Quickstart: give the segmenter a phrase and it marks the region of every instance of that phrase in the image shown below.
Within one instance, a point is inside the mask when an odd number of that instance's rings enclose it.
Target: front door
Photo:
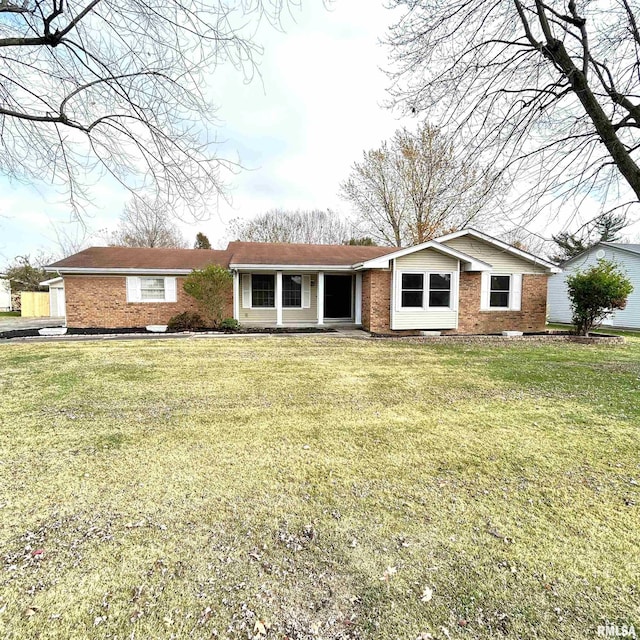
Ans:
[[[324,284],[324,314],[325,318],[334,319],[352,319],[352,275],[325,275]]]

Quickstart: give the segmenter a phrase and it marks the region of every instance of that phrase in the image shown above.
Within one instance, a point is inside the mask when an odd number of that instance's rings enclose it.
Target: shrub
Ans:
[[[168,323],[168,331],[172,332],[176,332],[197,330],[205,328],[205,324],[200,314],[194,312],[186,311],[172,317]]]
[[[576,273],[567,277],[567,285],[573,313],[573,323],[578,334],[587,336],[589,332],[601,324],[605,317],[615,309],[623,309],[626,305],[627,298],[633,290],[632,284],[623,272],[612,262],[600,259],[597,264],[585,271]]]
[[[214,326],[218,326],[222,320],[226,304],[231,295],[233,277],[230,271],[218,265],[210,265],[202,269],[193,271],[186,277],[183,287],[185,292],[197,301],[203,313],[213,322]]]
[[[240,323],[236,319],[232,318],[226,318],[220,323],[219,327],[222,331],[231,332],[237,331],[240,327]]]

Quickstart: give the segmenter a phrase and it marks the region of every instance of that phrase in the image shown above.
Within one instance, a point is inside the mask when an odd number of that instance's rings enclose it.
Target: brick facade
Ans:
[[[483,334],[498,333],[505,330],[532,332],[544,330],[546,324],[547,290],[548,276],[543,274],[538,275],[526,274],[522,275],[522,286],[521,311],[480,311],[481,274],[477,272],[462,272],[460,277],[459,294],[459,313],[457,334]]]
[[[127,303],[126,277],[78,276],[64,276],[66,304],[66,319],[68,328],[87,328],[91,327],[108,328],[142,327],[152,324],[166,324],[172,316],[185,311],[192,311],[201,313],[195,301],[186,294],[183,289],[184,278],[178,277],[176,283],[177,303]],[[233,314],[232,293],[231,290],[224,316],[230,318]]]
[[[459,291],[459,314],[457,330],[446,330],[447,334],[479,334],[498,333],[505,330],[529,332],[544,330],[546,323],[547,275],[523,275],[521,311],[481,311],[481,274],[477,272],[462,272],[460,276]],[[416,335],[418,331],[391,331],[390,323],[391,271],[383,270],[369,270],[363,273],[362,286],[362,322],[363,328],[376,334],[399,335]]]

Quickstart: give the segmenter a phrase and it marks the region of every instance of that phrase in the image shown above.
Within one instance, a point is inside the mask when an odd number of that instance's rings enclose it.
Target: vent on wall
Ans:
[[[601,259],[605,257],[605,252],[603,249],[599,249],[596,253],[596,257],[597,259]]]

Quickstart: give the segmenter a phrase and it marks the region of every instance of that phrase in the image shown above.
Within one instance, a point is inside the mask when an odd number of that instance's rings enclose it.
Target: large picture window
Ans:
[[[272,274],[253,274],[251,279],[252,307],[256,308],[275,308],[275,276]]]
[[[285,275],[282,276],[282,305],[286,308],[298,308],[302,307],[302,275]]]
[[[401,307],[406,308],[423,308],[424,292],[424,274],[402,273]]]
[[[450,307],[451,289],[451,274],[447,273],[433,273],[429,275],[429,307]]]
[[[144,301],[165,301],[165,279],[161,277],[159,278],[142,277],[140,280],[140,298]]]
[[[507,275],[491,275],[490,282],[489,306],[493,308],[509,308],[510,302],[511,276]]]

